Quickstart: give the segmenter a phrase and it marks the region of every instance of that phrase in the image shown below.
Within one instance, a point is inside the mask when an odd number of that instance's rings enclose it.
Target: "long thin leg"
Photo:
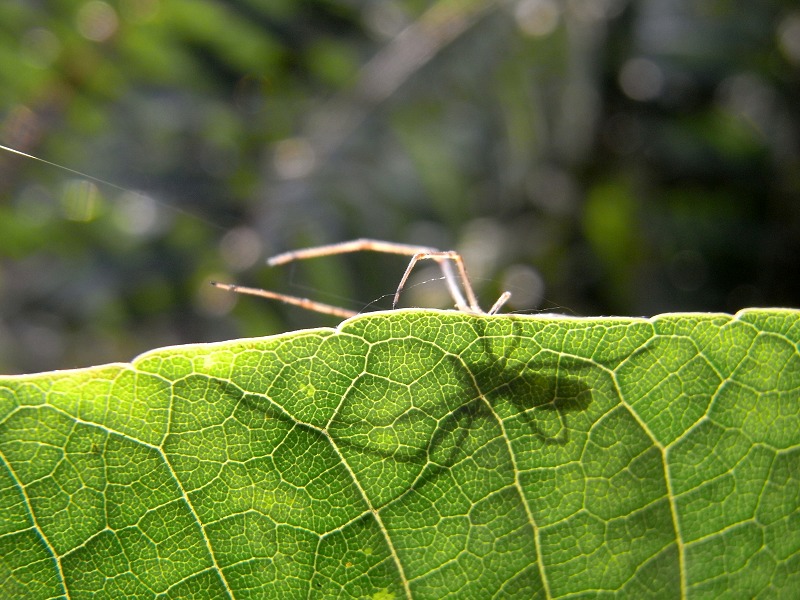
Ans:
[[[410,256],[420,253],[437,253],[437,249],[421,246],[411,245],[364,238],[355,240],[285,252],[272,257],[267,260],[268,265],[273,266],[285,264],[297,260],[363,251],[372,251]]]
[[[469,281],[463,261],[458,253],[453,251],[442,251],[429,247],[397,243],[365,238],[355,240],[286,252],[272,257],[267,261],[270,266],[282,265],[292,261],[362,251],[371,251],[403,255],[412,257],[398,288],[393,307],[398,303],[399,296],[414,266],[419,259],[434,259],[440,267],[449,291],[458,309],[467,312],[484,314],[480,308]],[[466,298],[466,300],[457,283],[449,261],[455,262]]]
[[[252,288],[233,284],[227,284],[215,282],[210,282],[213,286],[234,292],[257,296],[275,300],[288,304],[298,306],[304,309],[340,317],[345,318],[349,318],[357,315],[358,313],[346,309],[323,303],[304,298],[287,295],[256,288]]]
[[[448,262],[440,260],[439,254],[444,254],[438,252],[421,252],[413,255],[399,283],[393,299],[392,309],[396,308],[399,301],[400,295],[410,275],[419,260],[430,259],[435,260],[440,267],[444,276],[445,282],[458,310],[472,312],[472,308],[467,303],[455,282],[455,277]]]
[[[445,282],[458,310],[475,314],[491,315],[496,314],[509,298],[511,292],[504,292],[487,313],[480,309],[462,258],[456,251],[440,251],[429,247],[388,242],[366,238],[361,238],[356,240],[286,252],[272,257],[267,261],[270,266],[282,265],[292,261],[362,251],[370,251],[411,256],[410,261],[401,279],[393,299],[393,309],[398,304],[400,295],[415,265],[421,260],[429,259],[435,261],[441,269]],[[345,318],[356,316],[356,312],[312,300],[249,287],[211,282],[217,287],[228,290],[272,299],[322,313]],[[458,274],[451,267],[455,263]]]
[[[461,255],[453,251],[449,251],[445,253],[446,257],[455,262],[457,268],[459,272],[460,279],[470,307],[472,311],[483,315],[483,312],[480,308],[473,290]]]
[[[419,260],[431,259],[437,262],[442,270],[450,292],[458,309],[464,312],[469,312],[477,314],[486,314],[480,307],[470,283],[462,257],[455,251],[435,251],[433,252],[421,252],[414,255],[401,279],[394,297],[393,308],[398,304],[400,294],[411,272]],[[455,263],[458,270],[460,280],[466,299],[456,284],[454,275],[448,261]]]
[[[511,291],[504,291],[498,299],[493,305],[490,309],[487,314],[492,315],[496,314],[508,300],[511,296]]]

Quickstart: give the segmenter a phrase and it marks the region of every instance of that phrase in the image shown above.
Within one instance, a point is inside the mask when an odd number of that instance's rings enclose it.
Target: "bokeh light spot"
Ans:
[[[384,0],[382,1],[373,1],[365,3],[362,15],[363,22],[367,29],[377,37],[383,39],[391,39],[400,33],[408,24],[408,20],[402,8],[398,3],[391,1]]]
[[[21,43],[21,56],[30,64],[38,68],[43,69],[50,67],[56,60],[59,56],[61,51],[61,43],[55,34],[48,29],[42,27],[38,27],[29,30],[23,36]]]
[[[116,225],[121,231],[134,236],[146,236],[155,232],[158,224],[160,211],[157,202],[151,197],[137,192],[126,192],[119,197],[116,203],[113,218]]]
[[[282,179],[294,179],[303,177],[307,175],[313,170],[315,163],[315,153],[309,142],[303,138],[289,138],[277,143],[275,147],[274,158],[274,166],[277,173]]]
[[[116,32],[118,28],[119,22],[117,14],[113,7],[107,3],[99,0],[91,0],[83,5],[79,10],[76,18],[78,30],[82,36],[89,40],[97,42],[104,42],[113,36]]]
[[[619,83],[622,90],[629,98],[639,101],[648,101],[653,100],[660,96],[664,87],[664,75],[660,67],[653,61],[643,58],[634,58],[625,62],[619,73]]]
[[[530,309],[537,308],[541,303],[544,297],[545,287],[544,280],[537,270],[528,265],[514,264],[505,270],[502,280],[502,288],[512,293],[508,304],[516,309]]]
[[[521,0],[516,6],[514,13],[515,18],[518,26],[522,32],[528,35],[536,37],[543,37],[552,33],[558,25],[559,21],[560,13],[558,5],[552,0]]]
[[[227,232],[221,240],[219,245],[221,257],[232,270],[239,271],[244,270],[254,265],[262,254],[263,250],[263,244],[260,236],[254,229],[247,227],[238,227]]]
[[[80,180],[72,180],[65,185],[64,193],[61,199],[61,203],[63,214],[68,220],[82,222],[88,222],[94,220],[98,215],[101,209],[102,201],[98,188],[93,182],[82,179]]]
[[[782,52],[788,61],[796,65],[800,65],[800,12],[793,12],[784,18],[780,23],[777,31],[779,46]]]

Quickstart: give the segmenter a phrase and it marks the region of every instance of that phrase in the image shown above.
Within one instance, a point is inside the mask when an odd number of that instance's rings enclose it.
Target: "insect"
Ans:
[[[415,265],[422,260],[433,260],[439,265],[445,282],[457,309],[463,312],[480,315],[492,315],[497,313],[512,295],[507,290],[501,295],[488,311],[483,311],[478,303],[467,274],[463,259],[456,251],[442,251],[434,248],[363,238],[349,241],[286,252],[268,259],[267,263],[271,266],[283,265],[292,261],[362,251],[369,251],[410,256],[410,261],[399,283],[393,298],[392,309],[396,308],[402,291]],[[359,313],[350,310],[300,297],[282,294],[266,290],[216,282],[211,282],[214,286],[231,291],[263,297],[298,306],[308,310],[345,318],[353,317]]]
[[[501,295],[488,311],[483,311],[479,305],[468,277],[462,257],[456,251],[443,251],[430,247],[398,243],[364,238],[334,244],[319,246],[282,253],[267,260],[270,266],[282,265],[297,260],[363,251],[369,251],[410,256],[410,261],[399,283],[393,299],[392,308],[396,308],[401,293],[415,265],[422,260],[433,260],[439,265],[445,282],[457,309],[463,312],[480,315],[492,315],[497,313],[512,295],[507,291]],[[213,286],[231,291],[263,297],[298,306],[305,309],[344,318],[354,317],[358,312],[308,299],[255,288],[216,282],[211,282]],[[129,190],[113,183],[0,144],[0,149],[53,166],[123,191]]]

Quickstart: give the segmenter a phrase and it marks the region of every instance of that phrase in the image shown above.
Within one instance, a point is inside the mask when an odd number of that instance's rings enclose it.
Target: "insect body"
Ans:
[[[275,266],[298,260],[361,251],[371,251],[409,256],[411,258],[394,295],[392,307],[396,308],[401,293],[415,265],[421,260],[433,260],[439,265],[449,292],[458,310],[467,313],[481,315],[495,315],[511,296],[510,292],[505,291],[488,311],[483,311],[478,303],[467,274],[462,257],[456,251],[443,251],[429,247],[390,242],[365,238],[355,240],[291,251],[274,256],[267,261],[270,266]],[[339,307],[303,298],[265,290],[224,283],[212,282],[214,286],[231,291],[264,297],[325,314],[347,318],[354,316],[359,313]],[[0,144],[0,149],[65,170],[124,191],[128,190],[115,184],[67,167],[40,158]]]
[[[440,266],[446,285],[457,309],[470,314],[487,315],[496,314],[509,298],[511,294],[506,290],[488,311],[484,311],[480,308],[468,277],[462,257],[456,251],[441,251],[434,248],[362,238],[361,239],[291,251],[274,256],[267,261],[270,266],[275,266],[298,260],[361,251],[370,251],[411,256],[410,261],[401,279],[394,295],[392,307],[396,308],[401,293],[415,265],[421,260],[433,260]],[[307,299],[249,287],[212,282],[217,287],[231,291],[269,298],[321,313],[347,318],[354,316],[359,313],[339,307]]]

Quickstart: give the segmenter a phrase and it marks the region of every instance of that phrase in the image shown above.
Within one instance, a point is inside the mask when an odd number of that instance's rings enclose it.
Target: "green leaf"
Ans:
[[[297,598],[340,596],[358,598],[534,598],[620,594],[627,597],[792,597],[800,585],[800,311],[748,310],[735,315],[679,314],[647,319],[578,319],[513,316],[478,317],[443,311],[400,311],[371,314],[346,321],[338,328],[301,331],[274,337],[159,349],[125,363],[0,380],[0,587],[8,597]]]

